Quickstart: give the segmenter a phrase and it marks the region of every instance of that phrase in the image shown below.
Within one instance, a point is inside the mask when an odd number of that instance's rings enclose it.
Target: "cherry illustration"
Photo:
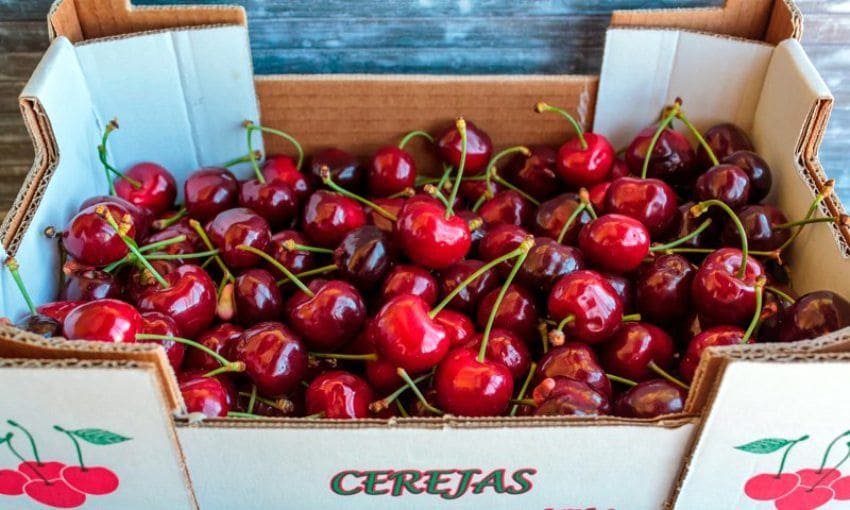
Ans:
[[[809,489],[799,486],[786,495],[775,500],[774,504],[777,510],[813,510],[826,504],[833,499],[834,493],[832,489],[826,486],[820,486]]]
[[[800,481],[799,475],[792,473],[784,473],[780,474],[764,473],[752,477],[748,479],[744,487],[744,491],[751,499],[763,501],[770,501],[775,500],[784,496],[796,489]]]
[[[188,176],[184,184],[184,205],[189,216],[201,222],[205,222],[214,219],[219,213],[237,206],[239,190],[239,183],[235,176],[226,168],[216,167],[198,169]]]
[[[253,380],[259,392],[265,395],[279,395],[288,393],[294,389],[305,376],[307,369],[307,353],[299,336],[279,322],[264,322],[245,330],[233,347],[232,357],[245,364],[245,373]]]
[[[833,491],[834,495],[834,499],[838,501],[845,501],[850,500],[850,476],[844,476],[833,481],[830,485],[830,487]]]
[[[105,495],[113,492],[119,487],[119,478],[112,470],[101,466],[88,466],[84,464],[79,441],[72,432],[54,424],[54,429],[65,434],[72,442],[75,448],[79,466],[65,466],[60,473],[62,479],[73,488],[83,493],[93,495]]]
[[[76,508],[83,505],[86,500],[86,495],[76,490],[68,482],[58,477],[57,479],[45,480],[38,479],[29,481],[24,486],[24,490],[27,495],[34,500],[45,505],[57,508]]]
[[[308,415],[314,415],[321,414],[322,418],[333,419],[348,419],[365,418],[369,416],[369,405],[374,399],[374,393],[368,383],[356,375],[343,371],[327,371],[314,378],[306,390],[306,411]]]
[[[24,493],[23,487],[30,479],[17,470],[7,469],[0,469],[0,495],[13,496],[20,495]]]

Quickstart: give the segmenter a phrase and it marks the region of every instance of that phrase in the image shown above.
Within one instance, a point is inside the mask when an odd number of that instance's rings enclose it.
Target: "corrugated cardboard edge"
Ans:
[[[90,368],[123,370],[130,369],[138,369],[151,372],[156,378],[161,379],[158,363],[152,363],[142,360],[130,359],[126,357],[118,359],[37,358],[21,357],[4,358],[0,354],[0,369],[9,368],[64,369],[86,369]],[[168,427],[169,439],[175,449],[179,467],[183,475],[184,485],[190,499],[193,508],[200,509],[195,493],[182,447],[172,420]],[[171,404],[164,395],[160,395],[160,404],[167,410]],[[0,327],[0,337],[5,336],[6,327]]]

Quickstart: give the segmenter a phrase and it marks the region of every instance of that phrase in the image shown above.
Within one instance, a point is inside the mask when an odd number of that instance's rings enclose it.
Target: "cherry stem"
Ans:
[[[665,253],[700,253],[707,254],[715,252],[718,248],[693,248],[687,247],[681,248],[676,248],[665,250]],[[751,250],[747,253],[752,256],[760,256],[778,259],[778,250],[768,251],[759,251]]]
[[[573,127],[579,139],[582,150],[588,150],[588,145],[584,136],[584,132],[580,125],[573,116],[561,108],[555,107],[544,102],[540,102],[535,105],[535,110],[537,113],[550,112],[554,112],[559,114],[569,121]]]
[[[516,400],[521,401],[523,400],[526,394],[537,368],[537,363],[531,362],[529,370],[517,395]],[[509,413],[509,416],[515,416],[520,405],[515,403],[512,407]]]
[[[170,288],[170,284],[165,280],[140,251],[135,241],[126,234],[113,217],[109,210],[104,206],[97,206],[96,211],[115,231],[119,237],[125,244],[130,252],[137,261],[149,272],[162,288],[166,289]]]
[[[10,452],[22,463],[27,464],[27,462],[23,456],[12,446],[11,440],[14,436],[13,432],[8,432],[6,436],[0,439],[0,443],[5,443]],[[51,485],[50,481],[42,474],[40,470],[35,466],[30,465],[34,472],[44,481],[46,485]]]
[[[848,430],[834,438],[828,446],[823,456],[822,461],[818,470],[817,473],[821,473],[825,467],[831,450],[838,441],[845,437],[850,436],[850,430]]]
[[[255,176],[259,183],[264,184],[266,181],[258,164],[255,152],[253,148],[253,137],[254,131],[249,127],[252,125],[249,121],[245,121],[244,126],[246,129],[246,136],[249,160],[252,166]]]
[[[537,403],[532,399],[510,399],[509,402],[515,406],[523,405],[526,406],[537,407]]]
[[[579,191],[579,198],[582,203],[587,211],[594,220],[598,218],[598,216],[589,198],[589,193],[587,189],[582,187]]]
[[[746,274],[748,254],[749,253],[747,236],[746,231],[737,214],[725,203],[716,199],[711,199],[696,204],[690,208],[690,214],[695,217],[698,217],[705,213],[709,208],[713,206],[721,208],[730,218],[734,224],[738,232],[741,243],[741,250],[742,254],[740,267],[738,271],[738,278],[743,279]]]
[[[401,416],[401,417],[408,418],[410,417],[410,415],[402,404],[400,400],[395,400],[396,407],[397,407]]]
[[[784,224],[773,225],[772,228],[777,229],[786,229],[809,224],[818,223],[837,223],[841,221],[841,217],[820,217],[816,218],[810,218],[793,222],[783,223]]]
[[[481,194],[473,205],[471,209],[472,212],[476,213],[485,202],[493,197],[492,193],[487,189]]]
[[[754,287],[755,293],[755,310],[752,318],[744,334],[740,343],[743,344],[747,344],[755,331],[760,321],[763,305],[763,296],[766,279],[764,276],[760,276],[757,280]]]
[[[548,353],[549,346],[548,329],[548,325],[544,322],[540,322],[538,325],[538,331],[540,335],[542,342],[542,348],[543,354]]]
[[[453,167],[444,164],[443,167],[444,168],[443,173],[440,178],[436,181],[437,183],[437,187],[442,189],[448,181],[452,173]]]
[[[394,222],[398,220],[397,216],[387,210],[379,205],[369,200],[342,187],[333,181],[330,173],[330,169],[326,166],[320,168],[320,175],[324,184],[334,191],[344,196],[352,199],[371,208],[384,217]]]
[[[28,440],[30,444],[33,455],[38,465],[41,466],[43,465],[40,458],[34,438],[30,432],[25,428],[13,420],[7,420],[7,424],[20,430],[24,433]]]
[[[259,150],[256,150],[251,153],[246,154],[230,160],[220,165],[225,168],[229,168],[238,164],[251,162],[252,156],[255,159],[261,158],[262,154]]]
[[[671,124],[674,119],[677,115],[681,106],[681,101],[677,98],[673,105],[663,117],[658,126],[647,148],[644,158],[641,174],[641,179],[645,179],[647,177],[649,166],[654,150],[661,135]]]
[[[690,386],[686,384],[680,380],[671,375],[671,374],[660,367],[653,361],[650,361],[647,366],[654,372],[666,380],[686,390],[690,390]]]
[[[97,147],[99,159],[105,171],[111,194],[115,195],[116,191],[111,176],[112,174],[127,181],[134,189],[140,189],[142,186],[141,182],[125,175],[107,162],[107,154],[106,143],[111,133],[118,128],[117,119],[112,119],[105,128],[102,137],[101,144]]]
[[[808,439],[809,439],[809,435],[805,435],[793,441],[786,447],[781,459],[779,470],[776,475],[776,479],[782,474],[788,455],[793,447],[797,444]]]
[[[320,274],[324,274],[338,269],[335,264],[328,265],[298,273],[295,275],[299,278],[303,278]],[[288,283],[292,280],[287,277],[279,280],[275,283],[279,286]]]
[[[427,139],[430,144],[434,142],[433,136],[426,132],[421,130],[416,130],[410,132],[403,137],[399,143],[398,146],[399,149],[404,149],[407,143],[412,139],[416,137],[421,137]]]
[[[79,464],[82,471],[88,471],[84,464],[83,459],[82,453],[79,442],[74,435],[73,432],[67,430],[58,425],[53,426],[54,429],[67,435],[68,438],[73,442],[76,452]]]
[[[708,228],[712,223],[712,219],[707,219],[695,229],[691,232],[680,238],[665,244],[657,245],[650,247],[650,252],[654,252],[665,251],[676,247],[688,242],[696,237]]]
[[[820,192],[814,198],[804,218],[805,220],[812,218],[815,213],[816,213],[819,206],[826,198],[832,195],[834,188],[834,180],[830,179],[824,183]],[[799,236],[802,231],[802,227],[795,230],[794,234],[779,247],[778,250],[780,252],[787,248]]]
[[[567,232],[574,223],[581,213],[586,209],[587,205],[585,202],[581,202],[572,212],[562,227],[557,238],[557,242],[561,244]]]
[[[228,418],[251,419],[261,419],[265,417],[261,416],[247,412],[228,411],[227,416]]]
[[[319,419],[323,418],[325,414],[324,411],[323,411],[310,415],[304,416],[304,419],[312,420]]]
[[[638,383],[630,379],[623,377],[611,374],[606,373],[606,377],[611,381],[626,385],[632,387],[636,386]]]
[[[187,210],[184,205],[184,207],[182,207],[171,216],[167,218],[159,219],[153,222],[152,227],[158,230],[162,230],[177,223],[188,214]]]
[[[640,313],[635,313],[631,314],[623,315],[621,321],[624,322],[635,322],[640,321],[642,317]]]
[[[570,323],[571,323],[575,320],[576,316],[572,314],[570,314],[563,318],[557,325],[556,330],[562,332],[565,327]]]
[[[186,235],[179,235],[174,237],[139,247],[139,251],[143,253],[153,251],[185,241],[186,241],[187,237]]]
[[[490,190],[489,182],[492,180],[506,188],[514,191],[536,206],[540,206],[540,202],[524,191],[500,176],[496,167],[497,162],[506,156],[511,154],[520,153],[527,157],[531,157],[531,150],[524,146],[514,146],[503,150],[493,156],[487,166],[485,177],[487,182],[486,191]]]
[[[203,345],[193,340],[181,337],[170,336],[157,334],[140,333],[136,335],[136,340],[173,341],[179,343],[195,348],[202,351],[210,356],[220,363],[223,366],[229,366],[234,364],[228,360],[218,353]]]
[[[847,443],[848,451],[842,459],[842,460],[837,463],[832,469],[837,471],[839,467],[843,465],[850,457],[850,442]],[[807,490],[807,492],[812,492],[822,481],[828,477],[830,473],[825,473],[820,479]]]
[[[300,244],[291,239],[289,239],[282,243],[283,248],[288,251],[300,251],[318,253],[329,254],[333,254],[334,250],[326,248],[312,246]]]
[[[294,146],[298,154],[296,165],[296,169],[300,170],[302,166],[304,157],[304,150],[300,143],[291,135],[283,131],[256,124],[250,121],[245,121],[244,126],[250,132],[257,130],[263,132],[278,136],[287,141]]]
[[[29,310],[32,315],[38,315],[37,311],[33,301],[23,281],[19,271],[19,265],[14,257],[10,256],[5,260],[5,264],[12,276]]]
[[[301,290],[311,298],[315,296],[315,293],[311,290],[294,274],[273,257],[265,252],[254,247],[242,244],[237,246],[237,249],[251,253],[260,257],[280,271]]]
[[[505,296],[511,284],[522,265],[526,259],[530,250],[534,243],[534,238],[529,235],[520,245],[517,249],[520,250],[520,254],[515,261],[513,266],[508,276],[504,282],[494,302],[483,333],[481,344],[477,358],[478,362],[483,362],[486,355],[486,350],[489,343],[491,332],[500,307]]]
[[[308,355],[315,358],[358,361],[374,361],[378,360],[378,356],[376,353],[360,354],[330,353],[314,352],[309,352]]]
[[[214,256],[220,254],[218,249],[193,253],[179,254],[152,254],[147,257],[150,260],[176,260],[205,258]]]
[[[706,152],[714,166],[718,165],[720,163],[714,152],[710,146],[706,141],[700,132],[690,121],[680,109],[676,115],[678,119],[682,121],[695,137]]]
[[[398,192],[390,195],[386,198],[392,199],[397,198],[409,198],[413,197],[417,193],[415,189],[411,187],[408,187]]]
[[[284,398],[274,400],[258,396],[255,385],[254,385],[251,392],[239,392],[239,396],[245,396],[249,397],[248,413],[252,415],[256,401],[276,409],[286,414],[291,413],[294,409],[294,405],[291,400]]]
[[[247,411],[249,413],[253,413],[254,409],[257,399],[257,388],[256,384],[251,384],[251,391],[249,394],[249,401]],[[244,393],[240,393],[240,395],[242,394]]]
[[[244,363],[240,361],[235,361],[206,372],[202,377],[214,377],[223,373],[238,372],[244,372],[246,367]]]
[[[376,413],[386,409],[388,405],[395,401],[396,403],[399,397],[410,387],[407,382],[393,392],[382,399],[370,403],[369,407],[371,411]],[[432,373],[428,373],[412,380],[414,385],[418,384],[432,377]]]
[[[198,221],[194,219],[190,219],[189,224],[198,235],[208,250],[214,250],[215,248],[204,229]],[[216,262],[224,276],[223,280],[231,281],[235,281],[235,278],[232,273],[223,261],[219,255],[214,255],[213,258]]]
[[[419,400],[425,409],[434,414],[443,415],[443,412],[430,404],[419,389],[416,383],[404,369],[400,367],[397,368],[397,373],[413,392]]]
[[[796,299],[791,296],[783,291],[775,287],[765,285],[764,289],[775,294],[782,299],[792,304],[796,303]]]
[[[447,208],[449,204],[448,200],[437,187],[431,184],[426,184],[422,189],[430,196],[438,200]]]
[[[463,175],[467,157],[468,147],[467,128],[465,120],[461,117],[456,120],[456,129],[458,130],[461,140],[461,153],[459,166],[451,192],[449,200],[449,204],[446,209],[445,216],[446,219],[450,218],[453,213],[453,206],[455,202]]]

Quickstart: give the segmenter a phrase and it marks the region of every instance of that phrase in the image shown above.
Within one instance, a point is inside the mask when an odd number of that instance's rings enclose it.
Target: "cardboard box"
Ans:
[[[107,192],[94,149],[105,121],[120,116],[121,132],[109,140],[112,163],[121,168],[152,157],[182,178],[201,165],[218,164],[244,151],[241,121],[254,118],[293,133],[309,151],[330,142],[365,154],[413,127],[434,130],[461,113],[487,130],[496,145],[562,142],[565,131],[562,120],[533,114],[532,107],[540,99],[572,109],[582,121],[621,146],[677,96],[684,97],[686,111],[699,127],[730,119],[745,128],[776,174],[772,198],[792,217],[801,217],[825,177],[817,161],[817,147],[831,107],[831,97],[797,41],[801,28],[798,10],[788,1],[728,0],[724,8],[614,13],[601,76],[270,76],[253,78],[243,11],[231,7],[137,8],[122,0],[59,0],[47,20],[55,39],[21,96],[21,107],[36,146],[36,162],[2,229],[2,256],[14,253],[23,264],[23,278],[39,303],[55,296],[56,247],[41,234],[45,227],[64,225],[85,197]],[[844,397],[839,384],[824,394],[823,381],[844,382],[846,338],[838,335],[799,345],[762,345],[707,353],[685,414],[650,420],[610,418],[411,419],[338,422],[295,419],[190,421],[185,415],[174,377],[160,349],[149,345],[124,346],[42,339],[4,326],[0,330],[0,380],[5,382],[0,414],[32,428],[41,450],[66,463],[75,462],[66,437],[49,426],[102,430],[133,439],[85,448],[97,464],[111,467],[122,481],[115,493],[87,499],[85,508],[435,508],[565,508],[658,509],[666,503],[681,508],[767,508],[741,495],[744,481],[764,465],[746,461],[730,446],[763,437],[803,434],[839,416],[829,405]],[[849,296],[847,232],[821,224],[807,230],[788,257],[798,291],[828,288]],[[0,312],[17,317],[24,309],[8,273],[0,273]],[[0,496],[0,507],[41,508],[24,496]],[[735,476],[724,480],[722,495],[713,484],[719,466],[735,465]],[[783,412],[776,405],[808,399],[803,413]],[[791,400],[778,386],[787,376],[799,379]],[[771,405],[747,410],[749,395]],[[832,198],[821,213],[844,210]],[[25,452],[24,436],[16,432],[15,448]],[[748,428],[728,427],[744,414]],[[687,457],[679,490],[671,493]],[[267,139],[269,150],[284,149]]]

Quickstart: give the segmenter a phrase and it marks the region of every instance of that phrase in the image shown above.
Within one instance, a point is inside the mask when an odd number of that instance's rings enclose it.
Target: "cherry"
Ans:
[[[675,384],[663,379],[650,379],[637,384],[621,395],[617,400],[614,407],[616,415],[625,417],[646,419],[666,415],[680,413],[684,410],[684,406],[687,396],[687,391]]]
[[[253,268],[245,271],[236,277],[234,284],[234,299],[236,307],[236,316],[241,324],[248,326],[256,323],[274,320],[279,317],[283,309],[282,298],[274,276],[268,270]]]
[[[737,326],[717,326],[705,330],[693,337],[689,343],[686,351],[680,362],[679,371],[684,380],[689,382],[693,380],[698,365],[703,352],[709,347],[733,345],[737,345],[743,343],[745,331]]]
[[[438,366],[434,378],[434,383],[438,404],[449,413],[460,416],[498,416],[506,411],[513,393],[513,379],[510,369],[500,362],[479,359],[476,352],[468,348],[456,348]]]
[[[744,491],[747,496],[752,499],[762,501],[770,501],[778,499],[793,491],[799,485],[800,479],[799,475],[792,473],[784,473],[779,475],[772,473],[762,473],[754,476],[747,480],[744,487]]]
[[[576,133],[577,137],[567,141],[558,150],[556,171],[561,180],[569,186],[576,187],[588,187],[608,179],[615,157],[615,151],[606,137],[594,133],[584,132],[576,120],[565,110],[551,106],[541,102],[536,105],[535,110],[539,112],[554,112],[561,115],[570,122]]]
[[[658,179],[649,178],[643,179],[635,177],[622,177],[612,182],[605,196],[605,204],[603,208],[606,213],[620,214],[634,218],[645,225],[653,238],[661,237],[667,233],[675,223],[677,216],[677,200],[676,195],[672,188],[664,182]]]
[[[465,180],[461,182],[460,195],[467,201],[474,204],[494,196],[498,193],[505,190],[506,188],[493,180]]]
[[[504,171],[506,177],[520,188],[538,200],[544,200],[550,198],[558,191],[558,176],[556,172],[558,152],[551,147],[543,145],[533,145],[528,147],[532,155],[517,154],[510,160]]]
[[[205,229],[211,241],[219,250],[221,259],[230,267],[240,269],[258,265],[260,259],[258,255],[238,248],[242,244],[261,250],[265,250],[270,242],[271,235],[268,222],[249,208],[233,208],[221,212],[207,225]]]
[[[850,500],[850,476],[844,476],[832,482],[830,486],[834,493],[834,499],[839,501],[843,501]]]
[[[400,197],[375,198],[371,202],[381,209],[377,209],[370,207],[366,207],[367,222],[378,227],[383,232],[390,236],[393,235],[395,228],[395,220],[389,218],[397,218],[402,209],[409,199]]]
[[[471,337],[475,334],[475,324],[469,317],[462,313],[449,309],[443,309],[434,316],[434,321],[444,327],[449,339],[450,346],[453,348],[459,346],[466,346]]]
[[[251,179],[241,182],[238,201],[239,206],[251,209],[268,221],[271,227],[279,227],[291,224],[298,214],[298,197],[288,184],[280,180],[265,180]]]
[[[579,196],[574,193],[565,193],[540,204],[535,220],[535,231],[539,235],[561,240],[564,244],[575,244],[578,235],[583,226],[591,221],[592,217],[584,208]],[[577,215],[564,231],[564,227],[575,214]],[[578,208],[582,208],[580,212],[576,213]]]
[[[747,204],[750,199],[750,182],[746,172],[736,166],[729,164],[720,164],[714,166],[698,177],[694,189],[695,196],[702,201],[713,199],[720,200],[732,208],[737,209]]]
[[[486,167],[491,158],[493,151],[493,145],[489,136],[471,122],[465,121],[465,142],[460,130],[455,126],[447,129],[442,135],[437,138],[436,145],[442,160],[452,167],[459,168],[462,160],[465,161],[465,170],[471,174],[481,173]],[[465,143],[466,149],[462,148]]]
[[[620,299],[623,306],[624,313],[633,309],[634,293],[632,280],[622,275],[607,273],[600,273],[603,277],[611,286],[615,291]]]
[[[305,347],[298,335],[279,322],[264,322],[245,330],[239,340],[233,345],[232,354],[235,359],[245,364],[245,372],[254,382],[259,392],[265,395],[278,395],[290,393],[303,379],[307,371],[307,356]]]
[[[7,469],[0,469],[0,495],[11,496],[16,496],[24,493],[23,487],[30,479],[17,470]]]
[[[609,399],[605,396],[592,389],[589,385],[583,382],[566,377],[557,376],[543,379],[532,392],[533,399],[536,404],[535,415],[541,416],[552,415],[565,415],[588,416],[609,414],[611,409]]]
[[[358,202],[351,198],[325,190],[318,190],[310,196],[304,208],[302,227],[306,235],[315,243],[324,247],[335,248],[347,233],[354,229],[366,224],[367,220],[366,213]]]
[[[63,325],[64,336],[69,339],[78,339],[119,343],[132,343],[136,341],[136,334],[140,333],[144,327],[143,320],[139,312],[131,305],[122,301],[111,299],[101,299],[87,302],[73,309],[65,318]]]
[[[588,199],[594,210],[599,214],[606,212],[605,204],[605,200],[607,193],[610,188],[612,183],[609,181],[605,181],[592,186],[588,191]]]
[[[158,335],[172,337],[179,337],[183,334],[175,321],[169,316],[159,312],[153,311],[149,311],[141,314],[143,321],[143,325],[141,333]],[[170,364],[176,373],[179,373],[185,354],[185,345],[176,341],[138,340],[141,343],[156,343],[163,346],[165,352]]]
[[[285,302],[284,309],[290,325],[304,338],[305,342],[313,348],[329,350],[339,347],[359,332],[366,319],[366,306],[359,292],[349,283],[339,280],[329,280],[317,279],[310,282],[306,289],[296,293]]]
[[[188,412],[195,413],[200,413],[207,417],[226,417],[230,409],[228,391],[224,384],[216,377],[195,376],[179,380],[179,388]]]
[[[674,357],[674,346],[673,339],[663,330],[647,322],[627,322],[622,325],[606,343],[602,344],[600,351],[600,356],[603,366],[608,372],[637,381],[641,381],[654,377],[654,372],[650,365],[651,362],[663,369],[668,369],[673,365]]]
[[[32,461],[28,461],[18,464],[18,471],[30,479],[41,479],[46,478],[50,480],[60,477],[61,471],[65,466],[64,463],[53,461],[44,462]]]
[[[128,252],[128,247],[122,239],[122,233],[130,238],[136,236],[136,230],[131,216],[127,210],[114,203],[103,203],[88,207],[80,211],[71,221],[62,235],[62,243],[66,251],[77,261],[83,264],[96,267],[101,267],[124,258]],[[107,211],[120,225],[121,234],[115,230],[101,214],[101,211]]]
[[[701,319],[712,324],[744,324],[752,316],[756,306],[755,285],[757,279],[764,275],[764,270],[760,263],[751,257],[745,258],[741,250],[734,248],[721,248],[708,255],[694,276],[692,287],[692,299]],[[740,271],[744,266],[744,274],[741,278]]]
[[[155,216],[163,213],[173,206],[177,193],[177,185],[175,179],[171,173],[163,167],[157,164],[149,162],[143,162],[133,166],[124,173],[125,178],[115,181],[115,191],[118,196],[137,206],[147,209]]]
[[[760,338],[772,342],[779,341],[784,321],[793,302],[784,296],[777,293],[774,289],[766,288],[764,293],[762,310],[759,321],[757,332]]]
[[[699,164],[703,168],[708,168],[715,164],[714,159],[722,160],[738,151],[753,151],[754,147],[744,131],[736,125],[729,123],[723,123],[710,128],[703,134],[703,138],[710,148],[715,157],[711,157],[704,146],[699,145],[696,154]]]
[[[484,327],[493,310],[494,305],[501,293],[501,304],[495,312],[495,327],[508,330],[523,338],[528,338],[533,336],[537,330],[539,316],[535,296],[522,286],[511,284],[504,293],[499,289],[493,289],[481,299],[477,311],[477,321],[480,327]]]
[[[750,203],[756,203],[767,197],[772,185],[772,172],[768,164],[757,154],[748,150],[739,150],[722,159],[722,163],[736,166],[744,171],[747,175],[750,185]]]
[[[834,481],[841,477],[841,472],[835,468],[826,468],[822,466],[816,470],[811,468],[798,470],[796,473],[800,479],[800,486],[808,488],[819,486],[828,486]],[[828,458],[829,449],[828,449],[824,458]]]
[[[530,288],[537,289],[547,294],[557,281],[563,276],[586,267],[582,253],[579,249],[561,244],[550,238],[544,237],[536,237],[535,242],[517,276],[519,282]]]
[[[392,298],[383,305],[369,325],[369,334],[373,339],[379,354],[394,365],[412,373],[417,373],[430,369],[442,360],[448,352],[450,345],[450,339],[445,327],[433,319],[429,313],[427,303],[420,297],[407,294],[401,294]]]
[[[449,307],[462,311],[471,312],[476,309],[481,298],[487,293],[498,285],[497,276],[494,270],[486,270],[476,279],[467,285],[462,287],[449,303]],[[444,295],[451,293],[465,280],[485,266],[484,262],[473,259],[465,259],[451,266],[440,273],[440,286]]]
[[[429,271],[414,265],[395,265],[387,275],[380,289],[381,303],[385,303],[391,298],[401,294],[409,294],[418,296],[429,306],[433,306],[437,300],[439,290],[436,278]],[[462,282],[462,277],[455,282]]]
[[[359,192],[363,190],[366,179],[366,170],[354,155],[344,150],[331,147],[319,151],[312,155],[309,166],[310,174],[316,183],[323,182],[322,171],[323,167],[327,168],[333,181],[345,189]]]
[[[303,249],[298,249],[297,245],[305,246],[308,240],[299,232],[295,230],[284,230],[272,235],[270,242],[265,251],[279,263],[295,274],[303,272],[312,269],[316,266],[315,256],[314,252]],[[274,273],[279,271],[270,263],[265,267]],[[296,245],[290,248],[289,243]],[[282,273],[277,276],[286,276]]]
[[[320,414],[325,419],[348,419],[365,418],[369,416],[369,405],[374,399],[374,394],[372,389],[366,381],[356,375],[343,371],[329,371],[321,374],[312,380],[306,391],[306,412],[310,415]]]
[[[242,327],[228,323],[221,323],[206,331],[197,338],[197,342],[227,359],[232,357],[232,350],[233,346],[239,339],[243,331]],[[217,360],[205,352],[199,349],[189,349],[185,357],[184,365],[187,370],[193,370],[201,372],[207,372],[219,368],[222,364]]]
[[[107,195],[109,196],[100,195],[85,200],[80,206],[78,212],[82,211],[93,206],[111,204],[118,208],[114,210],[110,208],[110,210],[116,218],[121,217],[114,214],[118,211],[122,210],[131,215],[132,223],[136,232],[136,237],[144,237],[148,232],[152,225],[153,217],[149,210],[139,207],[117,196]]]
[[[47,303],[36,308],[39,315],[42,315],[60,323],[64,322],[65,317],[75,308],[84,303],[83,301],[54,301],[56,302]]]
[[[209,327],[215,317],[216,307],[216,286],[206,271],[195,265],[185,264],[179,266],[162,276],[167,285],[149,285],[143,289],[137,299],[137,305],[141,311],[157,311],[171,316],[177,323],[185,336],[194,337]]]
[[[434,203],[408,201],[399,215],[396,225],[396,238],[405,255],[418,265],[433,269],[445,269],[463,259],[471,248],[471,238],[469,229],[465,220]]]
[[[623,314],[623,306],[618,294],[608,282],[597,272],[586,270],[579,270],[562,277],[551,290],[548,300],[548,313],[553,319],[564,322],[572,335],[583,342],[597,343],[606,339],[619,327]]]
[[[490,199],[484,202],[477,212],[481,219],[488,225],[508,224],[517,225],[525,225],[530,223],[533,213],[532,208],[532,204],[516,191],[512,190],[505,190],[497,193]]]
[[[771,251],[780,248],[791,236],[791,229],[775,227],[786,224],[788,220],[780,210],[770,205],[747,205],[737,210],[736,212],[747,234],[748,244],[749,249],[761,251]],[[738,232],[734,222],[726,222],[720,237],[725,245],[733,245],[738,243]]]
[[[214,218],[220,213],[237,205],[239,190],[239,184],[235,176],[227,168],[217,167],[206,167],[195,171],[189,175],[184,183],[184,205],[190,217],[201,222],[205,222]]]
[[[683,239],[688,239],[677,246],[689,248],[704,248],[713,245],[720,233],[722,222],[714,221],[702,230],[700,230],[706,221],[690,213],[695,205],[692,201],[679,205],[677,219],[674,224],[675,226],[665,238],[668,241]]]
[[[99,299],[112,298],[117,299],[121,298],[123,291],[120,282],[111,274],[104,271],[92,269],[73,271],[65,275],[65,284],[60,294],[60,299],[75,301],[89,301]]]
[[[809,489],[799,486],[786,495],[776,500],[774,504],[777,510],[812,510],[828,503],[834,497],[834,493],[832,489],[825,486],[821,486]]]
[[[113,492],[119,487],[119,479],[113,471],[105,467],[97,466],[88,466],[84,467],[76,466],[66,466],[61,473],[62,478],[72,487],[77,490],[86,494],[95,495],[105,495]]]
[[[485,352],[485,359],[501,364],[508,368],[514,380],[521,380],[528,373],[531,362],[531,355],[528,348],[522,338],[510,330],[493,327]],[[484,335],[478,334],[467,339],[463,346],[474,351],[480,350]]]
[[[275,155],[268,155],[261,167],[261,172],[266,181],[278,181],[288,185],[289,189],[294,193],[298,203],[303,203],[312,192],[313,188],[307,177],[299,170],[300,166],[290,156],[273,154]]]
[[[811,338],[815,338],[850,325],[850,304],[842,296],[826,290],[808,293],[797,299],[784,315],[779,333],[779,341],[788,342]]]
[[[637,268],[649,253],[650,236],[648,231],[642,223],[630,217],[617,214],[606,214],[588,223],[579,234],[579,246],[591,264],[602,269],[618,273],[627,273]]]
[[[56,508],[75,508],[84,504],[86,500],[86,495],[73,488],[64,480],[60,478],[48,480],[37,479],[27,482],[24,486],[24,490],[27,495],[34,500],[45,505]]]
[[[395,250],[388,237],[377,227],[373,225],[365,225],[348,232],[333,253],[333,259],[342,277],[362,289],[371,289],[378,285],[391,268],[395,257]]]
[[[418,136],[426,138],[429,142],[433,143],[433,138],[428,134],[422,131],[413,131],[405,136],[397,146],[384,146],[377,150],[371,158],[367,173],[368,189],[372,196],[383,197],[399,193],[415,185],[417,172],[414,159],[404,148],[411,139]]]
[[[390,392],[405,382],[398,375],[396,367],[391,363],[380,358],[376,360],[367,361],[365,368],[365,375],[372,388],[380,392]]]
[[[695,271],[687,259],[677,254],[670,254],[660,256],[640,268],[636,285],[636,297],[637,309],[643,318],[661,324],[668,324],[679,320],[687,316],[691,309],[691,289]]]
[[[534,379],[539,383],[545,378],[558,377],[565,377],[586,383],[595,391],[606,397],[610,397],[612,393],[611,383],[598,361],[595,353],[589,346],[578,342],[569,342],[549,350],[540,360]]]
[[[666,126],[663,122],[649,126],[640,131],[627,148],[625,154],[625,161],[632,174],[659,179],[678,185],[683,185],[688,183],[692,180],[695,169],[695,154],[686,137],[680,133]],[[649,155],[645,174],[643,170],[647,154],[650,150],[650,145],[660,128],[657,140]]]

